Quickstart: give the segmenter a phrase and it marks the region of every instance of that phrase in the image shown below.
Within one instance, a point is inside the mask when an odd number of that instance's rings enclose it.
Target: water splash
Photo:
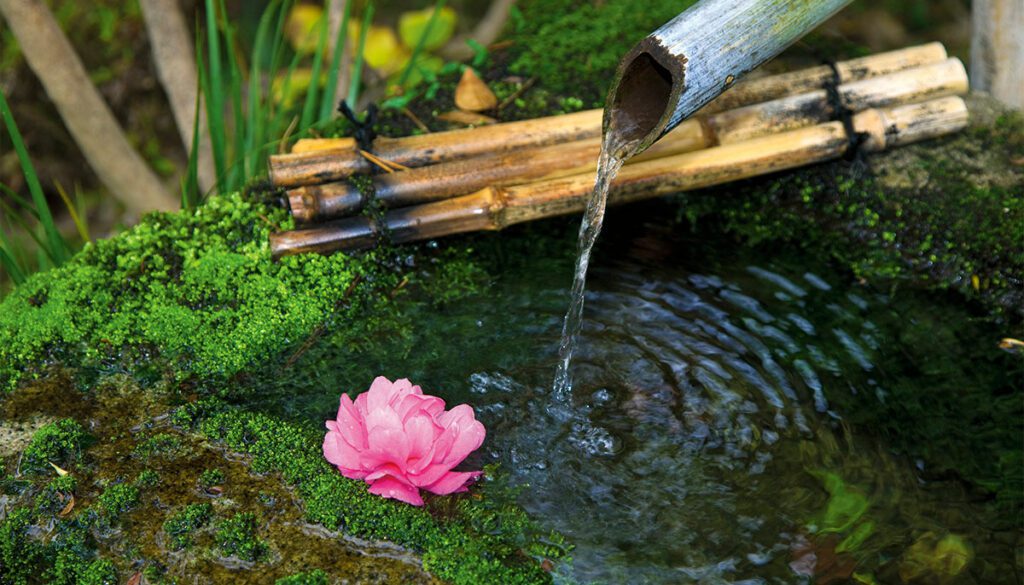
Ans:
[[[613,126],[605,132],[598,162],[595,188],[588,202],[579,232],[578,254],[575,269],[569,308],[565,316],[559,349],[559,360],[553,386],[553,395],[557,403],[561,403],[568,399],[571,391],[572,380],[569,369],[582,325],[586,277],[592,251],[602,228],[611,183],[627,160],[636,153],[640,139],[627,140],[622,137],[636,132],[619,131]]]

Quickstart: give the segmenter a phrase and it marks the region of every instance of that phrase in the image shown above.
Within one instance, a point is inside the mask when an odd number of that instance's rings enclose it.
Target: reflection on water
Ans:
[[[898,455],[883,436],[851,431],[848,418],[828,397],[866,395],[883,404],[890,397],[889,376],[880,365],[888,352],[899,351],[875,320],[891,300],[822,270],[740,252],[713,260],[714,250],[667,241],[659,243],[612,232],[592,268],[582,333],[573,365],[573,394],[556,399],[549,388],[567,290],[550,282],[550,274],[567,274],[568,256],[533,258],[522,269],[506,271],[485,294],[441,311],[412,304],[407,315],[417,328],[410,354],[338,355],[338,363],[356,360],[375,373],[408,377],[454,402],[471,402],[488,429],[488,439],[473,465],[497,460],[525,489],[520,501],[544,526],[563,531],[576,546],[574,565],[560,569],[560,580],[613,583],[925,583],[1013,583],[1019,580],[1021,527],[998,522],[960,480],[929,474],[929,463]],[[289,407],[307,417],[295,393],[317,394],[317,408],[329,409],[333,391],[318,380],[309,388],[288,387]],[[360,379],[340,384],[359,388]]]

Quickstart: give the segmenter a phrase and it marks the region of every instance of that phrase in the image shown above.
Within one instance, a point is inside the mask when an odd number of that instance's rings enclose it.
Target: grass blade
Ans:
[[[447,0],[436,0],[434,9],[413,51],[408,63],[402,73],[399,80],[399,85],[404,88],[409,76],[416,65],[418,58],[422,51],[426,41],[430,34],[442,9],[443,9]]]
[[[79,213],[78,208],[73,202],[59,181],[55,181],[55,186],[83,242],[89,242],[88,229],[86,224]]]
[[[69,247],[63,237],[57,229],[34,167],[25,147],[22,137],[15,122],[7,101],[2,91],[0,91],[0,112],[17,155],[34,204],[34,207],[45,234],[47,254],[52,258],[55,264],[63,263],[70,255]]]
[[[307,90],[300,120],[300,130],[304,131],[311,126],[317,113],[317,103],[319,92],[319,80],[323,62],[323,58],[326,47],[328,35],[328,19],[325,11],[320,20],[320,32],[317,46],[313,60],[309,86]]]
[[[204,97],[207,109],[207,118],[217,178],[217,185],[221,187],[226,177],[227,170],[226,163],[226,144],[227,134],[223,114],[223,99],[222,94],[224,87],[221,63],[220,38],[216,13],[216,3],[212,0],[205,0],[206,16],[207,40],[208,77],[203,85],[204,91]],[[201,67],[200,74],[207,68]],[[202,64],[201,53],[198,59]]]
[[[330,68],[320,107],[319,122],[325,122],[331,119],[337,107],[334,101],[339,79],[342,58],[348,37],[347,33],[353,0],[348,0],[345,4],[342,17],[330,63]]]
[[[355,111],[358,98],[364,59],[364,53],[367,34],[368,30],[371,25],[374,11],[374,4],[372,0],[367,3],[359,36],[348,96],[346,101],[351,109]]]

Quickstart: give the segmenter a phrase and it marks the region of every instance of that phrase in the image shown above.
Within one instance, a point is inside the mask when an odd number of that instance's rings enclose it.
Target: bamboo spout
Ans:
[[[638,142],[634,152],[641,152],[732,85],[741,76],[770,59],[846,5],[851,0],[818,0],[811,2],[794,2],[790,0],[703,0],[664,25],[634,47],[621,62],[608,99],[604,119],[605,128],[613,127],[624,142]]]

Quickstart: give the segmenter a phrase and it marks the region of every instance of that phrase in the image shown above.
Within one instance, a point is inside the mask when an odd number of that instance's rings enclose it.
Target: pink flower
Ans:
[[[345,477],[365,480],[370,486],[370,493],[400,500],[416,506],[424,505],[418,489],[441,495],[467,491],[467,484],[479,477],[481,471],[457,472],[451,470],[482,444],[486,430],[475,418],[472,408],[464,403],[446,412],[444,400],[423,394],[421,388],[402,378],[393,383],[384,377],[377,377],[367,392],[360,394],[353,402],[345,393],[341,396],[337,419],[326,421],[327,433],[324,440],[323,451],[325,458],[339,469]]]

